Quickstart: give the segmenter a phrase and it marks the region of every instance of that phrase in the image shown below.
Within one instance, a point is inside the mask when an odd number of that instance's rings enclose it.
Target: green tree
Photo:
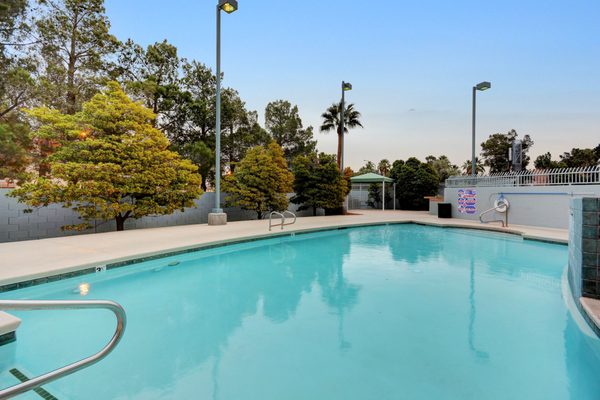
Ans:
[[[401,160],[395,161],[389,176],[396,181],[396,197],[399,202],[401,209],[407,209],[424,210],[428,209],[428,200],[423,198],[427,196],[436,196],[439,185],[439,176],[432,167],[426,163],[421,163],[417,158],[410,158],[404,164]]]
[[[484,164],[481,161],[477,156],[475,159],[475,170],[476,174],[479,174],[485,172]],[[473,160],[469,159],[463,163],[462,168],[464,170],[465,174],[470,175],[472,172],[471,165]]]
[[[282,148],[273,140],[268,148],[258,146],[248,151],[245,157],[237,166],[232,174],[225,177],[222,181],[221,187],[224,192],[230,193],[226,198],[225,207],[240,207],[245,210],[257,212],[257,218],[262,219],[269,211],[284,211],[288,209],[289,201],[286,195],[292,191],[293,177],[292,173],[288,171]]]
[[[292,203],[301,205],[298,209],[300,211],[312,208],[314,217],[317,215],[317,209],[320,208],[327,210],[336,209],[342,204],[346,196],[349,191],[346,179],[342,178],[341,173],[336,164],[336,156],[323,153],[318,154],[314,153],[307,156],[298,156],[294,161],[294,183],[293,187],[295,194],[290,200]]]
[[[229,164],[229,170],[234,173],[236,164],[245,156],[248,150],[257,146],[266,146],[271,142],[268,133],[258,124],[258,113],[255,111],[249,111],[245,108],[245,104],[240,98],[237,91],[230,89],[223,90],[222,101],[222,108],[221,143],[222,161]]]
[[[377,167],[379,174],[383,175],[381,176],[386,176],[387,173],[391,167],[390,163],[388,159],[382,159],[379,163]]]
[[[170,131],[169,126],[173,119],[171,114],[175,113],[176,105],[181,104],[178,98],[181,94],[179,78],[180,62],[176,47],[170,44],[166,40],[150,45],[145,49],[129,39],[120,49],[117,63],[112,68],[112,75],[122,83],[126,91],[134,100],[142,101],[145,106],[153,111],[158,116],[155,120],[158,128],[164,131]]]
[[[366,161],[368,162],[364,165],[366,166],[361,167],[357,173],[356,176],[361,175],[368,173],[376,173],[377,171],[376,167],[374,163],[370,161]]]
[[[30,152],[32,149],[32,142],[28,135],[29,131],[28,127],[22,124],[8,123],[0,123],[0,178],[21,181],[25,180],[30,176],[26,172],[26,167],[32,160]]]
[[[44,0],[47,10],[43,17],[36,22],[41,42],[41,52],[46,68],[43,83],[45,90],[44,100],[46,104],[67,114],[73,115],[81,109],[81,105],[99,91],[105,81],[103,77],[106,71],[106,58],[113,55],[120,44],[113,35],[109,34],[110,24],[105,14],[104,0]]]
[[[48,158],[51,168],[51,178],[40,177],[9,193],[10,197],[19,197],[18,201],[33,207],[46,206],[52,203],[62,203],[65,208],[71,207],[87,222],[65,226],[61,229],[91,229],[90,219],[116,220],[117,231],[123,230],[125,221],[131,218],[138,219],[145,216],[170,214],[177,210],[183,211],[187,207],[195,207],[193,200],[198,199],[202,192],[200,188],[201,177],[195,172],[198,168],[174,152],[168,150],[169,143],[164,134],[153,127],[151,122],[155,117],[151,110],[131,101],[115,82],[110,82],[106,91],[93,97],[91,101],[83,105],[83,111],[74,115],[65,115],[56,110],[41,108],[31,110],[30,115],[39,121],[40,126],[33,136],[57,141],[56,151]]]
[[[499,133],[491,135],[486,141],[481,144],[482,150],[481,155],[484,162],[484,165],[490,167],[490,173],[507,172],[511,170],[511,164],[508,157],[509,154],[512,150],[512,143],[518,136],[517,132],[513,129],[506,134],[501,134]],[[530,157],[527,154],[533,145],[534,144],[529,135],[524,135],[522,142],[522,168],[525,170],[530,161]]]
[[[370,183],[368,190],[368,195],[367,206],[374,208],[380,208],[382,201],[382,191],[383,185],[378,183]],[[392,185],[385,185],[385,201],[387,205],[393,198],[392,195]]]
[[[198,167],[198,173],[202,178],[201,186],[204,192],[207,188],[207,178],[214,168],[215,162],[215,154],[204,142],[200,141],[195,143],[186,144],[178,146],[173,146],[173,150],[178,152],[183,158],[189,160]]]
[[[566,168],[566,165],[560,162],[552,160],[551,152],[546,152],[548,153],[538,156],[534,162],[534,167],[537,169],[547,169]]]
[[[430,164],[429,160],[428,162],[439,176],[441,182],[445,182],[450,176],[460,174],[460,170],[459,170],[458,166],[452,164],[448,158],[444,155],[443,155],[433,160]]]
[[[337,157],[338,167],[340,167],[341,155],[341,142],[342,138],[341,125],[341,112],[342,108],[341,101],[338,103],[333,103],[321,116],[323,122],[320,128],[320,132],[325,132],[336,131],[338,135],[338,148]],[[354,109],[354,104],[347,104],[346,102],[344,113],[344,133],[348,133],[349,129],[357,128],[358,126],[363,127],[360,121],[361,114]]]
[[[265,109],[265,127],[269,133],[272,139],[276,141],[284,150],[284,157],[290,162],[300,155],[306,156],[316,151],[316,146],[317,142],[313,139],[313,128],[311,125],[304,130],[297,106],[292,106],[290,102],[282,100],[279,100],[269,103]]]
[[[599,161],[599,157],[595,150],[591,149],[583,149],[573,148],[571,152],[566,152],[560,156],[561,160],[561,164],[564,164],[568,168],[575,168],[597,166]]]

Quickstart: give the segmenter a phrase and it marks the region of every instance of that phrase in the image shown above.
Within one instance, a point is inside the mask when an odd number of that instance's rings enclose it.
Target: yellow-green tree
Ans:
[[[293,175],[288,171],[286,162],[284,158],[282,148],[273,140],[267,149],[259,145],[248,151],[244,159],[237,164],[233,174],[223,179],[221,188],[225,192],[231,193],[226,198],[226,207],[235,206],[256,212],[258,219],[262,219],[268,211],[286,211],[290,203],[286,195],[292,191]]]
[[[38,139],[55,143],[55,152],[47,158],[51,171],[50,176],[37,178],[8,194],[33,207],[47,206],[52,203],[62,203],[63,207],[77,211],[86,222],[62,227],[63,230],[73,229],[78,230],[91,229],[92,225],[87,221],[93,219],[116,220],[117,230],[123,230],[125,221],[130,218],[137,219],[151,215],[165,215],[189,207],[195,207],[194,201],[203,193],[200,188],[201,176],[194,172],[199,168],[168,149],[169,144],[164,134],[153,127],[154,113],[140,104],[132,102],[124,93],[117,83],[111,82],[103,94],[96,94],[91,101],[84,104],[83,111],[74,115],[64,115],[57,111],[46,108],[38,108],[29,111],[30,116],[38,120],[40,126],[32,135]]]

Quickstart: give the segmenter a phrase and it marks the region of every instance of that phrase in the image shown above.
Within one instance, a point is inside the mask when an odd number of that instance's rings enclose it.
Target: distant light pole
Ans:
[[[216,130],[215,171],[215,207],[209,215],[208,220],[209,225],[225,225],[227,222],[227,216],[220,207],[220,121],[220,77],[221,73],[220,66],[220,27],[221,23],[220,12],[222,10],[230,14],[238,9],[238,2],[235,0],[219,0],[217,8],[217,32],[216,75]]]
[[[344,178],[344,164],[343,160],[344,150],[344,119],[345,97],[345,91],[352,90],[352,84],[342,81],[342,92],[341,115],[341,153],[340,158],[341,174]]]
[[[472,161],[471,170],[472,168],[471,174],[474,179],[476,174],[475,155],[475,150],[476,114],[476,90],[482,91],[486,90],[492,87],[490,82],[482,82],[473,87],[473,102],[472,125]]]

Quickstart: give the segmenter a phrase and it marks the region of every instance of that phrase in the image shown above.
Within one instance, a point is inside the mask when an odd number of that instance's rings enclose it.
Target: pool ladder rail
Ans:
[[[495,203],[493,208],[483,212],[480,214],[479,219],[481,223],[486,224],[492,222],[498,222],[502,223],[502,227],[508,227],[508,219],[509,207],[510,207],[508,202],[505,198],[501,197]],[[493,211],[499,212],[505,214],[505,221],[500,220],[483,221],[482,217],[486,214]]]
[[[117,319],[117,325],[115,334],[107,345],[99,352],[89,357],[40,376],[0,391],[0,400],[8,399],[26,392],[37,388],[88,367],[98,362],[107,356],[116,346],[120,341],[125,330],[127,320],[125,311],[118,303],[106,300],[52,301],[10,300],[0,300],[0,310],[14,311],[61,310],[90,309],[107,309],[113,312]]]
[[[269,218],[269,231],[271,231],[272,226],[281,226],[282,231],[283,230],[283,226],[295,224],[297,219],[295,214],[289,211],[285,211],[282,213],[276,212],[274,211],[270,213]],[[282,221],[281,224],[272,225],[272,218],[273,214],[281,216]],[[290,214],[294,217],[294,221],[290,223],[285,223],[285,213]]]

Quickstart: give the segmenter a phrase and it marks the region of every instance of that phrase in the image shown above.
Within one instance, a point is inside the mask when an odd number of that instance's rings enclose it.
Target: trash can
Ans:
[[[438,203],[438,218],[451,218],[451,203]]]

